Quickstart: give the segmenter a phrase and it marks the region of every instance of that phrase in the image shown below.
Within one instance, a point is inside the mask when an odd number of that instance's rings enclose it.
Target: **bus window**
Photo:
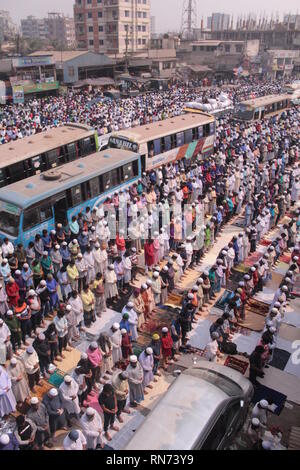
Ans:
[[[164,139],[164,150],[165,152],[171,150],[172,146],[171,143],[171,136],[166,136]]]
[[[71,162],[71,161],[75,160],[78,156],[78,151],[77,144],[75,143],[71,143],[66,146],[67,156],[67,161]]]
[[[55,150],[48,151],[46,154],[46,158],[48,162],[48,168],[53,168],[57,166],[57,159],[58,155],[57,153],[57,149],[53,149]]]
[[[57,155],[58,165],[61,165],[68,162],[67,157],[67,156],[64,151],[64,149],[63,147],[59,147],[56,151],[57,151]]]
[[[8,212],[0,207],[0,230],[7,234],[15,237],[18,235],[19,227],[20,216],[19,215]]]
[[[139,167],[138,160],[134,160],[136,161],[132,162],[133,168],[133,175],[134,177],[138,176],[139,172]]]
[[[133,167],[132,163],[130,163],[128,164],[123,166],[123,180],[124,182],[133,178]]]
[[[99,181],[99,177],[95,177],[89,181],[90,191],[90,198],[92,198],[98,196],[100,193]]]
[[[6,184],[6,169],[5,168],[1,170],[0,171],[0,187],[2,187],[6,186],[7,182]]]
[[[209,124],[205,124],[203,127],[203,137],[206,137],[210,135],[210,126]]]
[[[40,224],[39,210],[38,207],[34,207],[36,208],[31,208],[27,209],[24,211],[23,224],[23,230],[26,231]]]
[[[21,162],[19,162],[13,165],[9,168],[10,177],[9,184],[22,180],[25,176],[25,173],[23,161]]]
[[[44,168],[43,167],[42,156],[40,155],[38,156],[34,156],[36,157],[31,158],[30,165],[31,163],[31,174],[34,175],[41,171],[43,171]]]
[[[199,139],[203,137],[203,126],[199,126],[198,129],[198,137]]]
[[[184,138],[185,144],[187,144],[191,143],[193,139],[192,138],[192,129],[190,129],[184,132]]]
[[[154,142],[154,155],[159,155],[161,152],[161,144],[160,139],[156,139]]]
[[[92,151],[91,141],[90,137],[88,138],[86,138],[80,141],[81,151],[81,156],[84,156],[89,154],[93,152]]]
[[[171,149],[177,148],[176,147],[176,135],[174,134],[172,135],[171,136]]]
[[[115,169],[109,172],[102,175],[103,187],[104,192],[105,192],[118,185],[119,183],[118,171],[119,170]]]
[[[73,207],[74,207],[81,204],[82,200],[82,198],[81,185],[77,185],[72,188],[71,188],[72,206]]]
[[[43,204],[37,207],[40,214],[40,222],[42,223],[52,218],[52,206],[49,200],[47,203],[46,201],[43,201]]]
[[[213,122],[211,123],[210,124],[210,135],[213,135],[215,132],[215,123]]]
[[[180,146],[184,145],[184,133],[182,132],[180,132],[176,134],[176,147],[180,147]]]
[[[259,110],[255,111],[254,116],[254,120],[258,120],[259,118],[259,111],[257,111]]]
[[[193,141],[199,140],[198,139],[198,128],[193,128],[192,131],[192,135]]]
[[[148,158],[153,158],[154,156],[154,145],[153,141],[149,141],[147,145],[148,149]]]

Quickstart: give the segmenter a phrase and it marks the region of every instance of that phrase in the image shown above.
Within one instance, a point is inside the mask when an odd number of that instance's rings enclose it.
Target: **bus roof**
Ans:
[[[150,141],[175,133],[187,130],[196,127],[214,122],[215,118],[209,114],[203,112],[201,113],[185,114],[164,120],[151,123],[126,130],[122,130],[118,132],[113,133],[113,136],[123,137],[128,140],[132,140],[140,144]]]
[[[253,108],[261,107],[269,105],[277,102],[283,100],[291,98],[286,94],[282,95],[281,95],[269,95],[245,101],[243,101],[239,104],[242,104],[248,107]]]
[[[44,178],[46,172],[17,182],[0,189],[0,201],[3,201],[14,204],[23,209],[65,190],[69,189],[74,186],[115,168],[123,164],[130,163],[138,158],[137,154],[126,150],[112,149],[108,149],[104,151],[95,153],[82,159],[77,160],[58,167],[57,171],[61,174],[61,178],[56,180],[48,180]]]
[[[83,138],[93,135],[95,131],[90,127],[79,124],[68,124],[60,127],[50,129],[47,131],[43,132],[14,141],[8,143],[0,146],[0,168],[2,168],[38,155]]]

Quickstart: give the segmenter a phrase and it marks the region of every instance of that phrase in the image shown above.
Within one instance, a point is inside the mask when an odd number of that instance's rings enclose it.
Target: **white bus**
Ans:
[[[215,136],[215,118],[207,113],[188,113],[176,117],[121,131],[112,134],[109,140],[109,147],[133,151],[133,152],[141,154],[142,170],[151,170],[167,163],[184,158],[188,159],[203,158],[212,154],[214,146]]]

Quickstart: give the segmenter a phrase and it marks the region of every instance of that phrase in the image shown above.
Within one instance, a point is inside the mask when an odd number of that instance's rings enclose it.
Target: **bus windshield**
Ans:
[[[18,233],[19,223],[20,217],[19,215],[8,212],[7,211],[0,208],[0,231],[1,231],[11,236],[16,237],[17,237]]]

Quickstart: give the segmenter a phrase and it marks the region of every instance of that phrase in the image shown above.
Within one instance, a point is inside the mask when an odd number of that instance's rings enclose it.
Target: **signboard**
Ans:
[[[0,209],[3,211],[4,211],[13,215],[20,215],[21,211],[21,209],[13,204],[2,201],[1,201],[0,205]]]
[[[54,82],[43,83],[39,83],[25,84],[23,85],[24,93],[24,94],[28,94],[37,92],[41,92],[45,91],[54,90],[59,88],[59,82],[57,81],[52,81]]]
[[[54,61],[52,56],[50,55],[48,56],[36,56],[24,57],[20,57],[13,59],[13,64],[14,68],[18,68],[27,67],[37,66],[54,65]]]
[[[110,137],[109,142],[109,146],[112,148],[116,148],[131,151],[135,153],[139,152],[138,151],[138,144],[123,138],[117,137]]]
[[[24,103],[24,91],[23,86],[15,85],[12,87],[13,95],[13,103],[16,104],[20,104]]]

